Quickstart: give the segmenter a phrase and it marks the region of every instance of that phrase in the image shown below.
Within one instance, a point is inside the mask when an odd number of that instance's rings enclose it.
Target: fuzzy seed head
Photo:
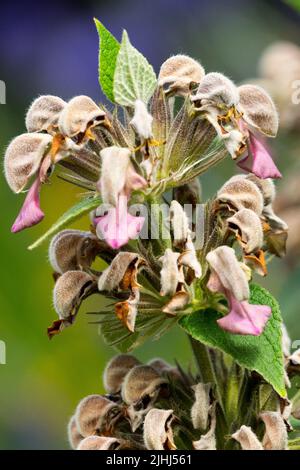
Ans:
[[[103,379],[104,386],[106,391],[111,394],[116,394],[120,392],[123,381],[128,372],[134,367],[140,364],[140,361],[133,356],[126,354],[120,354],[120,355],[113,357],[109,362],[104,370]]]
[[[104,121],[106,113],[100,109],[94,101],[87,96],[81,95],[73,98],[67,103],[60,115],[58,124],[61,133],[68,137],[73,137],[81,133],[85,133],[87,129],[99,125]]]
[[[59,277],[54,287],[53,296],[54,307],[56,311],[61,319],[69,319],[75,308],[79,305],[86,290],[93,282],[92,277],[88,274],[82,271],[68,271]]]
[[[217,107],[221,109],[226,109],[237,105],[239,101],[239,93],[237,88],[231,80],[224,75],[216,72],[213,72],[206,75],[201,82],[197,91],[195,95],[193,95],[192,100],[195,104],[196,108],[198,108],[198,102],[201,102],[200,106],[206,104],[210,104]]]
[[[23,190],[29,181],[29,180],[38,170],[44,156],[49,149],[52,138],[50,135],[29,133],[30,134],[23,134],[13,139],[9,145],[5,153],[4,162],[5,177],[10,188],[16,193],[18,193]]]
[[[158,82],[160,87],[168,85],[166,92],[168,94],[174,94],[184,96],[188,95],[191,91],[191,86],[194,82],[196,84],[201,82],[205,74],[205,71],[201,64],[190,57],[185,55],[175,55],[166,60],[162,65],[159,73]]]
[[[250,85],[243,85],[239,87],[240,102],[239,104],[240,108],[243,113],[243,119],[253,128],[270,137],[275,137],[278,131],[279,121],[277,111],[270,95],[262,88],[258,86],[249,84]]]
[[[89,232],[85,232],[78,230],[63,230],[56,235],[51,241],[49,248],[49,259],[54,271],[61,274],[67,271],[83,269],[81,267],[90,267],[95,258],[97,251],[98,239]]]
[[[257,215],[261,215],[263,208],[263,197],[257,186],[251,181],[246,179],[244,176],[237,175],[228,180],[220,190],[218,191],[217,196],[219,203],[227,204],[236,210],[240,210],[246,208],[254,211]]]
[[[110,414],[115,415],[111,417],[115,417],[120,410],[118,406],[113,402],[106,398],[100,395],[94,394],[95,395],[90,395],[81,400],[76,409],[75,415],[77,426],[81,435],[85,437],[89,436],[102,431],[105,426],[111,424],[108,421]],[[112,410],[116,412],[117,413],[112,413]]]
[[[26,119],[26,127],[28,132],[39,132],[46,131],[51,133],[52,130],[58,126],[58,121],[60,114],[64,108],[67,102],[56,96],[48,95],[43,95],[34,100],[27,112]]]
[[[138,365],[131,369],[126,376],[123,382],[121,391],[123,400],[129,405],[136,404],[140,402],[148,395],[152,400],[156,399],[159,392],[161,386],[168,383],[166,379],[162,377],[155,369],[148,365]]]

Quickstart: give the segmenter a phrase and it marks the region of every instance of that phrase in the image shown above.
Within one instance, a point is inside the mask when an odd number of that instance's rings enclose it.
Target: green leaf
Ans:
[[[78,203],[69,209],[51,226],[49,230],[45,233],[37,240],[33,244],[28,247],[29,250],[33,250],[53,236],[58,232],[78,219],[84,215],[88,213],[100,205],[101,201],[100,197],[89,197],[82,200]]]
[[[235,335],[225,331],[220,328],[216,321],[221,315],[212,309],[204,310],[195,312],[182,318],[179,323],[185,330],[189,334],[195,339],[207,345],[218,349],[232,356],[235,361],[241,366],[259,373],[266,381],[272,385],[275,390],[280,396],[285,397],[286,393],[284,382],[284,372],[283,357],[281,345],[281,325],[282,321],[279,306],[277,302],[268,291],[257,285],[251,285],[250,288],[251,293],[250,304],[269,305],[272,309],[272,316],[270,317],[263,333],[259,337],[253,336]]]
[[[121,47],[117,59],[114,77],[114,96],[117,103],[124,106],[134,106],[135,101],[138,99],[142,100],[146,105],[154,92],[157,82],[155,73],[152,66],[148,62],[144,56],[131,45],[126,31],[123,32]]]
[[[99,36],[100,41],[99,52],[99,82],[102,89],[104,93],[110,101],[114,102],[113,83],[116,64],[117,58],[120,48],[120,43],[116,39],[104,26],[98,19],[94,19]]]

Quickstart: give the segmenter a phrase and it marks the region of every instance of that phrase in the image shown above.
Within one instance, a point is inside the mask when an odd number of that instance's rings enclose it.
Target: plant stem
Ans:
[[[188,335],[191,345],[197,366],[203,383],[212,383],[216,388],[216,393],[217,399],[223,411],[224,411],[223,400],[219,382],[216,376],[214,368],[212,363],[210,354],[207,346],[198,341],[194,339],[189,335]]]

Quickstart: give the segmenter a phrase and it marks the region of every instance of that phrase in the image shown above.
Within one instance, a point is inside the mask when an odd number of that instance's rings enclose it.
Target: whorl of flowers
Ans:
[[[84,450],[171,450],[216,450],[216,448],[254,450],[288,450],[288,431],[291,427],[288,421],[291,413],[295,416],[299,413],[299,404],[293,411],[289,402],[278,403],[277,408],[270,410],[270,403],[274,400],[274,396],[266,400],[264,407],[257,415],[238,414],[233,421],[224,423],[220,418],[219,404],[213,384],[201,382],[199,377],[183,371],[179,365],[174,367],[159,358],[153,359],[147,364],[143,364],[133,356],[122,354],[112,358],[106,367],[102,378],[106,395],[91,394],[80,401],[69,422],[68,429],[69,444],[73,449]],[[258,384],[252,379],[252,391],[258,390]],[[249,407],[249,403],[244,403],[244,407]]]
[[[185,55],[176,55],[163,62],[157,78],[152,66],[131,44],[125,31],[121,44],[96,20],[100,41],[100,83],[104,92],[114,105],[113,110],[97,104],[88,96],[77,96],[67,102],[55,96],[41,96],[32,103],[26,115],[27,132],[13,139],[5,153],[5,175],[10,188],[17,194],[29,187],[23,206],[12,227],[14,233],[38,223],[45,217],[40,205],[40,191],[53,177],[53,170],[64,180],[85,190],[81,201],[65,213],[30,249],[50,238],[49,259],[54,272],[53,302],[58,318],[47,331],[50,338],[73,324],[83,300],[94,294],[101,296],[96,320],[106,341],[124,351],[133,349],[148,338],[157,339],[176,322],[188,333],[196,356],[200,346],[206,348],[199,362],[208,374],[202,385],[179,369],[172,370],[175,385],[154,367],[131,364],[128,373],[114,386],[107,375],[104,382],[109,396],[94,395],[81,402],[70,425],[71,443],[75,448],[176,448],[176,429],[183,429],[188,443],[180,444],[183,448],[213,448],[220,439],[219,447],[226,447],[223,436],[230,435],[244,447],[270,448],[269,430],[273,417],[260,415],[266,427],[266,436],[262,442],[249,428],[253,423],[238,407],[239,400],[248,405],[249,394],[234,402],[226,396],[228,381],[233,380],[237,366],[243,370],[236,396],[243,392],[244,382],[251,370],[260,386],[265,382],[276,395],[275,406],[269,408],[283,425],[277,409],[278,400],[286,400],[286,388],[289,384],[284,368],[280,314],[278,304],[267,291],[252,283],[253,272],[266,276],[268,258],[284,255],[288,226],[274,212],[275,187],[272,179],[282,176],[270,155],[268,139],[275,137],[278,129],[278,116],[272,100],[264,89],[255,85],[236,85],[221,73],[206,72],[200,63]],[[231,158],[243,173],[232,176],[209,201],[203,201],[198,177],[226,158]],[[86,213],[91,215],[86,231],[64,228]],[[216,439],[215,432],[219,412],[228,424]],[[192,384],[195,394],[206,408],[200,417],[193,401]],[[207,432],[203,436],[193,430],[189,423],[191,408],[193,427]],[[279,447],[286,448],[286,437],[282,430]],[[240,412],[239,427],[231,414]],[[229,365],[229,372],[222,378],[221,370]],[[152,408],[160,398],[165,405]],[[185,391],[175,391],[177,381]],[[143,374],[135,383],[135,371]],[[154,435],[150,431],[157,426],[160,431]],[[181,407],[188,415],[181,416]]]

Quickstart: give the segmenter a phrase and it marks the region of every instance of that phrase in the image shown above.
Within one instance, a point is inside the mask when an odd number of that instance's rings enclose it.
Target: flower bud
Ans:
[[[227,219],[228,226],[231,230],[235,232],[246,254],[255,253],[262,247],[263,241],[263,232],[262,225],[260,219],[256,213],[249,209],[241,209],[232,216]]]
[[[121,442],[117,439],[112,437],[96,436],[89,436],[84,439],[81,442],[77,448],[77,450],[86,450],[90,451],[95,450],[102,450],[106,451],[113,450],[118,450],[119,447]]]
[[[31,133],[29,134],[23,134],[13,139],[9,145],[5,153],[4,162],[5,177],[12,191],[18,193],[22,191],[27,184],[29,180],[38,170],[41,164],[43,157],[50,148],[52,137],[46,134],[37,134]]]
[[[153,118],[149,112],[147,111],[147,107],[144,102],[140,100],[135,100],[134,116],[130,123],[133,127],[137,133],[141,140],[151,139],[152,135],[152,126]]]
[[[107,365],[104,371],[103,377],[103,381],[105,389],[109,394],[117,394],[121,391],[121,387],[124,379],[127,373],[134,367],[140,364],[140,361],[131,355],[125,354],[121,354],[112,358]]]
[[[194,104],[196,109],[200,108],[204,105],[211,105],[221,109],[228,109],[238,104],[239,98],[238,89],[232,81],[221,73],[214,72],[206,74],[202,80],[196,93],[191,99]]]
[[[110,431],[115,423],[120,418],[121,412],[120,407],[115,403],[100,395],[94,394],[95,395],[90,395],[81,400],[76,409],[75,416],[78,429],[81,435],[85,437],[98,433],[99,434]]]
[[[270,137],[275,137],[277,133],[279,124],[278,115],[274,104],[270,96],[265,90],[258,86],[248,84],[250,85],[243,85],[238,88],[240,97],[239,107],[243,113],[243,118],[247,124],[262,133]]]
[[[161,258],[162,264],[162,268],[160,273],[161,277],[161,290],[160,294],[163,296],[171,295],[172,296],[174,295],[177,289],[178,283],[182,281],[182,278],[179,271],[178,267],[178,263],[179,253],[175,252],[168,248],[165,253]]]
[[[145,398],[145,405],[148,400],[154,402],[158,396],[162,386],[166,385],[169,382],[164,378],[153,368],[148,365],[137,365],[128,372],[123,382],[121,391],[123,400],[129,405],[134,404],[140,404]]]
[[[264,450],[262,445],[259,441],[257,437],[250,427],[243,425],[241,428],[232,435],[232,438],[239,442],[242,448],[242,450]]]
[[[262,212],[263,208],[263,197],[261,193],[255,184],[244,177],[239,175],[237,175],[228,180],[218,192],[217,197],[219,204],[223,204],[227,205],[237,211],[245,208],[250,209],[260,216]]]
[[[227,246],[221,246],[207,254],[206,259],[214,273],[216,273],[224,289],[232,293],[235,298],[240,302],[249,298],[249,287],[245,272],[242,269],[236,257],[233,249]]]
[[[68,425],[68,438],[70,445],[73,448],[71,449],[76,449],[81,441],[82,441],[83,437],[80,433],[78,429],[75,417],[75,415],[71,417],[71,418]]]
[[[187,215],[180,203],[175,200],[173,200],[170,205],[170,218],[171,224],[173,231],[174,240],[175,244],[185,243],[187,239],[190,234],[189,223]]]
[[[174,94],[184,96],[188,95],[191,91],[191,85],[200,83],[205,74],[204,69],[201,64],[188,56],[184,55],[175,55],[166,60],[161,66],[158,79],[159,86],[169,86],[166,90],[166,94]]]
[[[100,109],[92,99],[87,96],[81,95],[73,98],[67,103],[59,117],[59,129],[62,134],[68,137],[73,137],[79,134],[85,134],[88,129],[100,125],[104,121],[106,114],[103,110]]]
[[[100,190],[103,202],[116,206],[117,204],[119,195],[126,185],[128,168],[130,164],[130,157],[131,153],[128,148],[121,148],[116,146],[112,146],[101,150],[100,154],[102,161],[102,165],[100,183]]]
[[[39,132],[46,131],[50,133],[55,128],[58,126],[58,121],[60,114],[66,105],[65,101],[58,97],[49,95],[43,95],[34,100],[27,112],[26,119],[26,127],[28,132]]]
[[[191,417],[194,429],[200,429],[201,431],[205,431],[208,425],[208,420],[211,407],[210,399],[210,395],[212,387],[210,383],[205,384],[199,383],[191,388],[194,390],[195,396],[195,401],[191,409]]]
[[[62,274],[67,271],[74,270],[78,270],[90,267],[100,249],[100,240],[91,233],[78,230],[63,230],[54,237],[52,239],[49,248],[49,260],[55,272]]]
[[[175,418],[173,410],[151,409],[147,414],[145,418],[144,425],[144,442],[147,450],[175,450],[176,448],[174,441],[172,428],[172,424]]]

